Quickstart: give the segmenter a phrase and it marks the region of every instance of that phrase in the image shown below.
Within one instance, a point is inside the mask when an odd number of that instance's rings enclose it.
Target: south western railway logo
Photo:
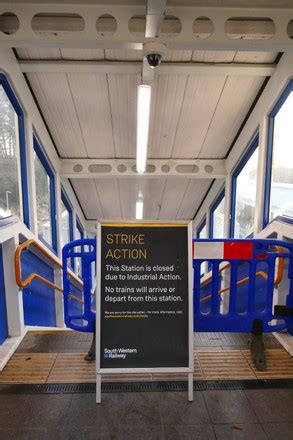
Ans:
[[[110,349],[106,348],[104,350],[104,359],[126,359],[127,356],[131,354],[137,354],[138,350],[135,348],[114,348]]]

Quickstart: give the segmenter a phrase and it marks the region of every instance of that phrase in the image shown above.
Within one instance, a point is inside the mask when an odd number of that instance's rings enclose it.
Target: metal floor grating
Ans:
[[[194,391],[221,390],[234,390],[257,389],[293,389],[293,379],[276,379],[274,380],[254,380],[212,381],[194,381],[193,387]],[[30,385],[26,384],[18,385],[8,385],[0,387],[0,394],[71,394],[96,393],[96,383],[79,384],[75,384],[42,384]],[[108,393],[146,392],[177,392],[187,391],[188,387],[186,381],[172,381],[170,382],[157,382],[105,383],[102,384],[102,393]]]

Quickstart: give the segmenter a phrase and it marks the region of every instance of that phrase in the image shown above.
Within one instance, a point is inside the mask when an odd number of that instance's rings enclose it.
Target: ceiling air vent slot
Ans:
[[[88,166],[88,171],[91,173],[109,173],[113,170],[112,169],[111,165],[107,164],[92,164]]]
[[[68,13],[38,13],[33,17],[31,25],[34,32],[38,34],[61,35],[65,34],[69,34],[77,32],[81,32],[85,29],[85,24],[83,19],[80,15],[76,14]]]
[[[212,22],[208,17],[202,16],[196,19],[193,24],[193,34],[198,38],[204,39],[209,37],[213,34],[214,30],[214,26]]]
[[[235,39],[260,40],[269,39],[273,37],[275,33],[275,25],[272,19],[264,17],[231,17],[226,21],[225,26],[225,32],[229,39]]]
[[[15,14],[7,12],[0,15],[0,31],[4,34],[8,35],[12,35],[16,33],[19,28],[19,20],[17,16]]]
[[[181,174],[186,173],[198,173],[199,171],[199,167],[196,165],[177,165],[175,169],[176,169],[177,172]]]
[[[117,30],[117,22],[115,18],[112,15],[108,14],[102,14],[98,19],[96,23],[96,29],[100,37],[108,36],[107,37],[114,35]]]

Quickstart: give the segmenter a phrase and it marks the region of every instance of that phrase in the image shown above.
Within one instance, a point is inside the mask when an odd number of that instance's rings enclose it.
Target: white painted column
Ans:
[[[28,114],[25,115],[26,121],[26,151],[27,157],[28,179],[29,202],[30,214],[30,229],[37,237],[38,235],[37,210],[36,197],[35,171],[34,159],[33,136],[33,128],[31,116]]]
[[[22,290],[20,292],[15,280],[14,261],[14,256],[15,250],[18,245],[18,237],[16,234],[14,237],[6,241],[2,244],[3,254],[3,261],[4,275],[6,298],[6,302],[8,326],[8,330],[9,336],[19,336],[24,334],[24,316],[23,305]]]
[[[55,220],[56,224],[57,246],[57,253],[61,260],[62,259],[61,236],[61,229],[62,225],[61,218],[61,214],[62,210],[61,205],[61,182],[60,177],[56,172],[55,177],[55,186],[56,208]],[[57,290],[55,290],[55,302],[56,324],[57,327],[64,327],[64,315],[63,294]],[[59,267],[55,266],[54,271],[54,283],[60,286],[63,286],[62,277],[62,271]]]
[[[224,228],[224,236],[225,238],[229,238],[230,229],[231,213],[231,183],[232,185],[231,171],[229,170],[226,177],[225,182],[225,199]]]
[[[268,125],[268,119],[266,114],[260,124],[259,131],[259,152],[257,173],[256,192],[256,200],[254,222],[254,236],[260,232],[263,228],[263,211],[264,205],[265,183],[266,174],[267,154]]]
[[[63,293],[57,290],[55,290],[55,304],[56,322],[56,326],[59,327],[63,327],[65,326],[64,321],[64,308]],[[63,285],[62,278],[62,271],[59,267],[55,266],[54,271],[54,283],[57,285],[61,286]]]

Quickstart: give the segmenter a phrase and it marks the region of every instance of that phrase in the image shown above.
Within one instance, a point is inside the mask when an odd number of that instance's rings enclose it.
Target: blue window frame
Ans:
[[[278,100],[269,116],[267,156],[263,221],[263,228],[275,218],[279,218],[290,223],[293,217],[293,163],[292,158],[293,136],[293,80],[291,80]]]
[[[36,180],[37,217],[38,223],[38,235],[41,241],[42,241],[51,249],[56,253],[57,249],[56,209],[55,184],[55,173],[46,156],[37,138],[34,135],[35,166]]]
[[[254,216],[256,201],[256,184],[258,160],[258,154],[259,136],[257,134],[251,143],[233,172],[232,177],[231,200],[230,237],[240,238],[244,238],[252,235],[254,223]]]
[[[23,110],[12,89],[7,79],[4,74],[0,73],[0,86],[4,91],[12,106],[17,116],[18,134],[19,153],[20,163],[21,185],[22,210],[23,220],[25,224],[29,227],[30,226],[29,205],[28,189],[27,166],[26,148],[25,133],[25,125],[24,114]],[[6,191],[7,195],[11,191]]]
[[[209,237],[212,238],[224,238],[224,215],[225,195],[225,191],[224,188],[216,198],[213,204],[210,209],[210,218]]]
[[[207,238],[207,232],[206,227],[207,229],[206,221],[206,217],[204,217],[197,229],[197,235],[196,233],[197,238]]]

